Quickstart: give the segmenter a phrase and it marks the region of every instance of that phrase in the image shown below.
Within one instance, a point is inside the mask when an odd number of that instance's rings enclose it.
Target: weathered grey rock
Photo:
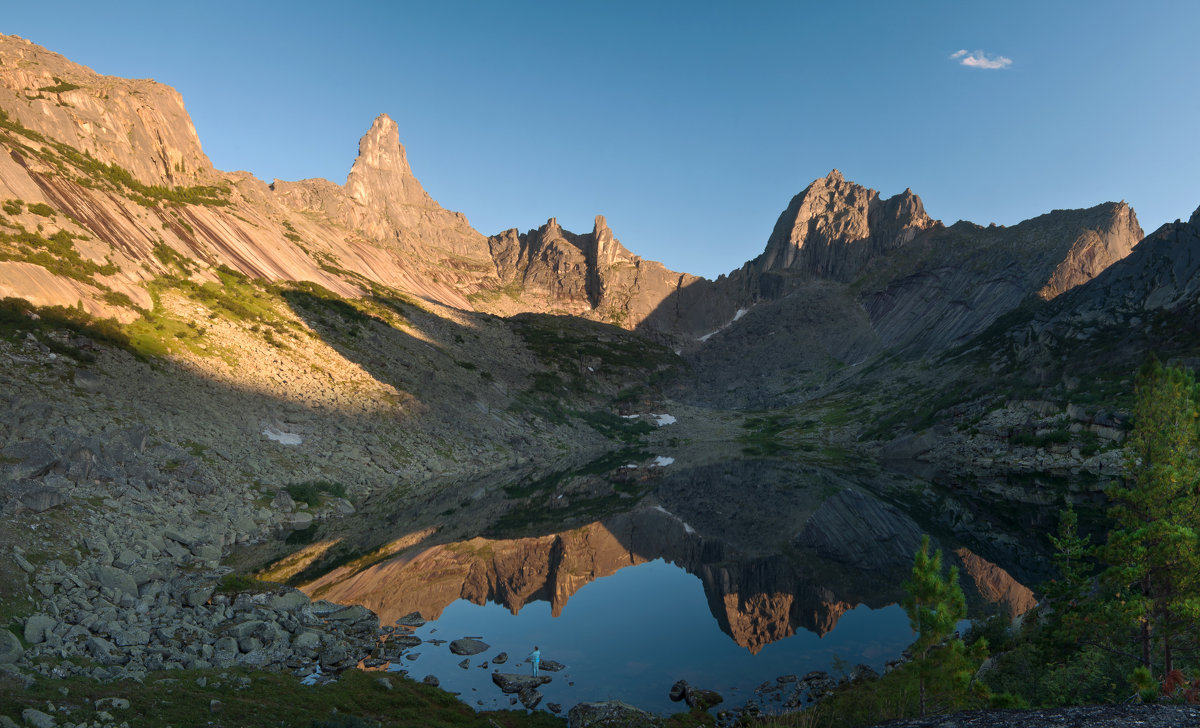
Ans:
[[[535,689],[526,688],[519,691],[518,697],[522,705],[527,709],[532,710],[536,708],[543,698],[543,695]]]
[[[662,722],[651,713],[619,701],[605,701],[601,702],[579,703],[568,711],[568,728],[626,728],[630,726],[659,726]]]
[[[20,480],[37,478],[46,474],[59,463],[59,455],[49,443],[40,439],[36,439],[14,443],[0,450],[0,455],[4,456],[7,461],[18,461],[7,466],[9,477],[14,480]]]
[[[215,585],[209,585],[205,586],[200,586],[189,589],[185,592],[183,602],[190,607],[198,607],[207,603],[215,591]]]
[[[73,383],[81,389],[92,392],[99,391],[103,385],[103,381],[100,376],[91,370],[83,369],[77,369],[73,377]]]
[[[57,621],[47,615],[39,614],[28,617],[24,626],[24,638],[26,643],[33,644],[39,644],[45,641],[47,634],[51,632],[57,624]]]
[[[492,660],[493,664],[503,664],[507,662],[509,655],[505,652],[501,652],[495,656]]]
[[[134,598],[138,597],[138,590],[136,581],[131,575],[119,569],[107,566],[97,566],[94,572],[95,577],[101,586],[126,594]]]
[[[458,664],[459,667],[465,670],[470,667],[470,662],[469,658],[466,658],[461,661]]]
[[[439,679],[433,675],[426,675],[422,681],[424,684],[429,685],[435,687],[439,687],[440,683]]]
[[[0,629],[0,664],[15,663],[23,654],[24,650],[19,639],[7,629]]]
[[[54,717],[41,711],[31,708],[27,708],[22,711],[22,719],[26,724],[35,728],[55,728],[57,723]]]
[[[423,643],[422,639],[414,635],[406,634],[394,634],[388,638],[388,642],[392,644],[407,648],[417,646]]]
[[[420,627],[426,624],[426,620],[422,618],[420,612],[414,611],[396,620],[396,624],[402,626],[406,626],[415,628]]]
[[[669,691],[669,699],[674,702],[682,702],[690,689],[690,686],[686,680],[680,680],[673,684]]]
[[[451,641],[449,648],[453,654],[463,656],[472,656],[490,649],[490,645],[480,640],[472,638],[462,638]]]
[[[552,660],[541,660],[539,663],[539,669],[549,672],[558,672],[563,670],[566,666],[559,662]]]
[[[526,689],[533,690],[552,681],[551,677],[542,675],[536,677],[527,675],[493,672],[491,676],[493,682],[506,694],[514,694]]]
[[[691,688],[685,697],[685,701],[688,706],[694,710],[707,710],[723,702],[723,697],[715,691],[706,689]]]
[[[128,699],[117,697],[109,697],[96,700],[94,704],[97,710],[109,709],[124,710],[129,709],[131,704]]]
[[[308,596],[296,589],[289,589],[288,591],[274,596],[269,600],[269,604],[272,609],[279,611],[291,611],[309,604],[310,600]]]

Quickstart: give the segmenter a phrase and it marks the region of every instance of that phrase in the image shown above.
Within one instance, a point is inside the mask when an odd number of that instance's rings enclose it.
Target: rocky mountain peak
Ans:
[[[398,125],[386,114],[380,114],[360,141],[358,155],[348,176],[345,188],[351,197],[366,206],[418,205],[427,206],[435,204],[414,176],[407,160],[406,151],[400,142]]]
[[[213,171],[179,93],[175,89],[148,79],[137,80],[101,75],[23,38],[0,34],[0,89],[5,97],[3,112],[23,126],[94,157],[103,163],[119,165],[143,183],[171,186],[210,181]]]
[[[1189,220],[1189,224],[1193,226],[1200,226],[1200,207],[1198,207],[1191,216]]]
[[[602,215],[596,215],[594,223],[593,236],[599,246],[607,245],[612,243],[614,239],[613,233],[607,225],[606,218]]]
[[[822,278],[850,280],[871,257],[910,242],[918,233],[934,226],[936,222],[926,214],[921,199],[909,190],[882,201],[877,191],[846,180],[835,168],[826,177],[816,180],[793,198],[778,220],[764,253],[750,265],[759,271],[787,271]]]

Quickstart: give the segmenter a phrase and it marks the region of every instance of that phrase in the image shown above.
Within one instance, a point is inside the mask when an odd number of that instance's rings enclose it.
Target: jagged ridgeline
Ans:
[[[965,473],[993,443],[1059,446],[1059,430],[1087,432],[1074,461],[1049,460],[1074,472],[1111,443],[1115,417],[1100,404],[1118,391],[1127,367],[1154,346],[1187,357],[1193,343],[1171,323],[1185,320],[1195,298],[1188,283],[1157,274],[1158,262],[1113,266],[1127,259],[1171,260],[1184,245],[1145,245],[1134,211],[1123,202],[1049,213],[1010,227],[939,223],[909,189],[888,199],[833,172],[798,193],[782,213],[760,256],[715,281],[672,271],[628,252],[599,215],[590,233],[567,232],[553,218],[537,230],[484,235],[431,198],[411,171],[395,122],[381,114],[366,133],[345,184],[318,179],[263,182],[246,173],[214,170],[177,93],[159,83],[102,76],[18,37],[0,37],[0,146],[0,281],[11,329],[88,331],[147,360],[175,357],[209,379],[307,406],[389,406],[448,432],[472,431],[484,450],[535,452],[542,435],[524,439],[530,421],[547,431],[581,422],[564,413],[613,409],[663,393],[709,409],[772,409],[773,416],[749,418],[746,437],[765,453],[806,448],[836,460],[850,450],[902,458],[935,451]],[[471,449],[453,445],[404,456],[404,444],[387,446],[386,470],[416,460],[439,471]],[[527,321],[495,319],[521,312],[575,317],[538,320],[565,343],[555,355]],[[1191,222],[1156,234],[1182,241],[1195,230]],[[286,376],[258,364],[268,359],[297,372]],[[579,318],[613,325],[612,334],[586,327]],[[616,430],[600,424],[586,429],[611,440]],[[1119,300],[1095,293],[1102,286],[1121,288]],[[25,309],[47,309],[35,327]],[[1099,275],[1117,269],[1129,271],[1121,281]],[[1085,466],[1098,477],[1107,460]]]
[[[429,196],[410,168],[396,123],[382,114],[369,126],[344,185],[327,180],[271,181],[212,168],[178,93],[156,82],[102,76],[18,37],[0,36],[0,513],[0,551],[21,559],[0,559],[0,620],[45,613],[14,651],[85,658],[60,668],[109,679],[211,659],[163,637],[164,603],[191,610],[200,631],[214,632],[229,614],[272,609],[282,625],[307,608],[295,592],[274,591],[253,603],[213,595],[217,561],[235,545],[258,543],[261,562],[301,549],[307,560],[287,577],[372,566],[445,531],[526,545],[580,529],[617,530],[625,508],[644,505],[670,456],[702,469],[743,455],[763,459],[762,473],[805,468],[853,479],[880,502],[814,490],[805,508],[829,518],[828,531],[788,522],[783,535],[750,529],[765,550],[783,543],[837,556],[838,538],[867,510],[882,524],[904,509],[928,515],[901,530],[948,533],[979,545],[959,556],[968,568],[1019,551],[1028,576],[1039,577],[1039,546],[1003,542],[1004,534],[1049,526],[1059,502],[1077,500],[1085,514],[1120,468],[1133,371],[1150,352],[1189,364],[1200,360],[1200,213],[1144,237],[1133,210],[1122,201],[1051,212],[1009,227],[938,222],[910,190],[887,198],[832,171],[791,198],[760,254],[716,281],[674,271],[629,252],[598,215],[590,232],[573,233],[551,219],[540,229],[483,234]],[[807,622],[768,599],[760,605],[777,626],[759,634],[754,612],[720,608],[731,595],[713,590],[713,615],[757,648]],[[221,659],[278,667],[319,657],[308,625],[287,637],[290,653],[269,650],[261,633]],[[134,627],[106,624],[94,639],[80,622],[47,625],[46,618],[135,604],[145,602]],[[677,503],[700,529],[717,506],[681,475]],[[339,515],[387,513],[366,539],[325,532]],[[357,664],[359,641],[341,641],[331,668]],[[734,503],[749,489],[733,477],[720,480]],[[780,517],[777,503],[754,503],[759,521]],[[344,614],[374,640],[369,613]],[[422,502],[422,527],[400,534]],[[836,575],[849,561],[831,556],[826,570]]]

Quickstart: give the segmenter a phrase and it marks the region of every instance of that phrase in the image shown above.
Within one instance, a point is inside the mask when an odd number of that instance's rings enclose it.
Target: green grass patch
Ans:
[[[278,726],[286,728],[310,728],[317,725],[399,728],[562,728],[566,722],[543,711],[492,711],[479,713],[447,692],[418,683],[396,673],[348,670],[334,683],[307,687],[290,674],[232,668],[224,670],[163,671],[150,674],[142,683],[127,681],[104,684],[85,678],[52,679],[37,677],[34,686],[26,691],[11,677],[1,678],[0,693],[6,695],[0,713],[20,724],[24,708],[45,709],[48,702],[71,708],[70,722],[101,722],[94,702],[117,695],[130,701],[128,710],[108,709],[117,721],[129,724],[130,728],[158,728],[204,724],[232,726]],[[391,682],[391,690],[380,684],[381,677]],[[204,688],[196,683],[203,676]]]
[[[38,92],[57,93],[63,93],[82,88],[79,85],[65,81],[57,77],[52,77],[56,84],[38,88]]]
[[[120,269],[110,261],[100,264],[82,257],[74,248],[74,243],[79,237],[62,229],[48,236],[27,230],[18,224],[13,231],[0,230],[0,259],[32,263],[44,268],[54,274],[80,281],[106,291],[106,287],[94,279],[95,275],[113,275]]]

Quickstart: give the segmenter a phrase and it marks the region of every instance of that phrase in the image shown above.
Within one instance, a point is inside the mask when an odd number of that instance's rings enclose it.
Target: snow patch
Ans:
[[[675,459],[671,457],[659,455],[655,457],[648,467],[665,467],[674,463]]]
[[[739,308],[736,312],[732,320],[719,328],[698,338],[697,341],[701,342],[705,342],[712,336],[718,333],[739,320],[747,313],[749,309],[743,308]]]
[[[679,522],[684,527],[686,534],[695,534],[695,529],[685,522],[682,519],[668,511],[660,505],[656,505],[654,509]]]
[[[274,427],[269,426],[261,433],[268,438],[281,444],[291,446],[299,445],[303,442],[303,438],[297,434],[284,432]]]
[[[669,414],[650,414],[648,416],[654,419],[656,425],[660,427],[662,426],[676,423],[677,419],[673,416]]]

